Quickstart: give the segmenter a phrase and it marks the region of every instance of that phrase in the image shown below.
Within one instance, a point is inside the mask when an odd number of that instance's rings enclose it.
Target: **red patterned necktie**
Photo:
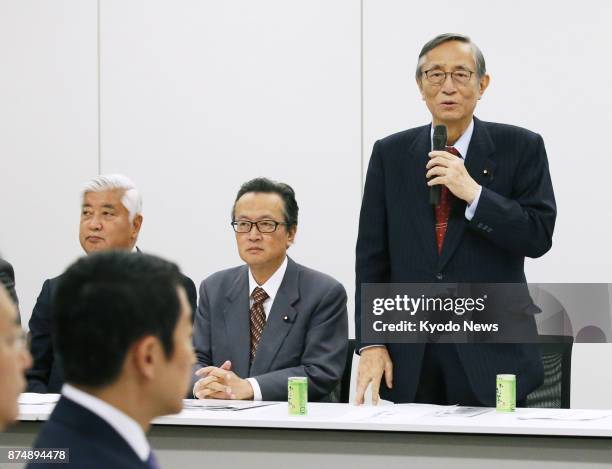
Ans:
[[[441,185],[440,198],[439,204],[435,206],[435,216],[436,222],[435,227],[436,239],[438,254],[441,253],[444,240],[447,229],[449,217],[454,196],[445,185]],[[446,147],[446,151],[454,155],[459,157],[461,156],[459,152],[456,148],[451,146],[452,147]]]
[[[263,305],[264,301],[269,298],[268,294],[263,289],[258,286],[253,291],[251,297],[253,300],[253,304],[250,309],[250,359],[251,363],[254,361],[258,345],[261,338],[266,321],[266,318]]]

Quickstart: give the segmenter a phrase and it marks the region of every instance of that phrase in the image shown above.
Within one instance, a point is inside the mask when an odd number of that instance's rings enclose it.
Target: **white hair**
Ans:
[[[128,210],[130,223],[134,220],[135,216],[142,213],[142,198],[134,183],[126,176],[119,174],[110,174],[106,175],[100,175],[93,178],[84,184],[81,195],[83,200],[86,193],[93,192],[100,192],[120,189],[124,191],[121,201],[124,207]]]

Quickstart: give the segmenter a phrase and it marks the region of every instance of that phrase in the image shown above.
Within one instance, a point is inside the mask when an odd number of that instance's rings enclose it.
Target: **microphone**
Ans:
[[[433,140],[433,150],[438,151],[445,150],[447,141],[447,130],[446,126],[442,125],[438,125],[434,127]],[[439,185],[430,187],[429,197],[429,201],[431,205],[438,205],[440,200],[441,186]]]

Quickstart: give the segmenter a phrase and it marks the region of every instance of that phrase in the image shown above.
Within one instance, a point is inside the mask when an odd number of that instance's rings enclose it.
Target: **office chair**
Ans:
[[[346,361],[345,368],[342,377],[340,387],[340,395],[339,402],[344,403],[348,403],[349,401],[352,365],[355,348],[355,339],[349,339]]]
[[[570,408],[571,362],[572,347],[574,340],[572,336],[550,335],[540,335],[538,344],[542,358],[544,370],[544,381],[542,385],[526,396],[526,407],[545,408]]]

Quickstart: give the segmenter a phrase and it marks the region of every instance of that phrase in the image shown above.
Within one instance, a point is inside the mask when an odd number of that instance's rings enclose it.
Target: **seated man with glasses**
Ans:
[[[310,400],[332,399],[330,395],[340,380],[344,369],[348,339],[347,298],[344,287],[331,277],[298,264],[285,255],[297,235],[298,206],[291,186],[259,177],[243,184],[236,197],[232,213],[232,225],[235,233],[239,255],[246,264],[215,273],[202,282],[194,326],[194,343],[198,362],[195,368],[193,393],[196,398],[263,400],[287,400],[287,378],[297,376],[308,377],[308,395]]]

